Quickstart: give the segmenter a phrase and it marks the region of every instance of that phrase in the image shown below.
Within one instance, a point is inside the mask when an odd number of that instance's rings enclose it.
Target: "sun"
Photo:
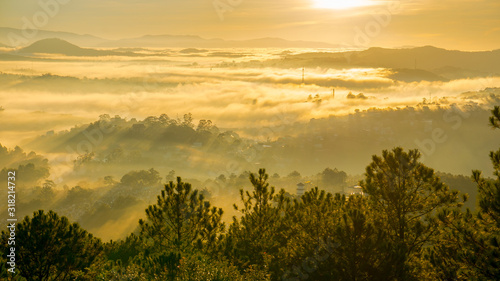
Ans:
[[[314,8],[325,9],[339,9],[337,10],[356,8],[361,7],[370,6],[374,4],[372,1],[368,0],[313,0],[313,6]]]

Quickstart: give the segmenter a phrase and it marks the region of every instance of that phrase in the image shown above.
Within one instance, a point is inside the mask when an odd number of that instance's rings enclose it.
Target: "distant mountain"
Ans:
[[[195,54],[204,53],[208,52],[208,50],[192,48],[185,48],[187,49],[182,49],[184,50],[179,51],[180,53],[189,54]]]
[[[149,35],[133,38],[128,38],[116,40],[109,40],[86,34],[82,35],[68,32],[56,32],[52,31],[38,30],[35,36],[28,38],[23,35],[23,31],[19,29],[0,27],[0,43],[8,45],[15,45],[9,39],[9,34],[13,34],[25,41],[24,47],[42,39],[59,38],[77,45],[87,47],[130,47],[134,48],[143,47],[184,48],[334,48],[339,46],[321,42],[297,41],[291,41],[279,38],[263,38],[248,40],[234,40],[212,39],[206,39],[199,36],[189,35]]]
[[[134,38],[130,38],[111,41],[106,42],[99,45],[101,47],[181,47],[194,48],[221,47],[225,41],[221,39],[204,39],[198,36],[186,35],[145,35],[145,36]]]
[[[54,54],[61,54],[69,56],[97,56],[130,55],[135,56],[136,54],[132,52],[120,52],[104,50],[98,50],[86,48],[82,48],[63,40],[56,38],[51,38],[49,39],[43,39],[17,51],[18,53],[23,54],[43,53]]]
[[[399,69],[397,76],[405,80],[409,77],[415,74],[421,77],[432,81],[436,80],[440,80],[440,76],[446,79],[452,79],[495,75],[500,76],[500,50],[488,51],[468,52],[443,49],[429,46],[404,49],[391,49],[374,47],[366,50],[335,53],[331,52],[324,52],[304,53],[295,55],[285,54],[279,59],[272,59],[258,65],[273,66],[288,68],[314,67],[335,68],[370,67],[378,68],[379,67],[395,69]],[[424,70],[429,73],[417,72],[410,73],[411,69],[416,70]],[[251,67],[251,62],[243,64]]]
[[[0,47],[11,47],[11,46],[1,43],[0,42]]]
[[[23,30],[19,29],[4,27],[0,27],[0,43],[5,44],[9,46],[19,47],[26,46],[35,42],[43,39],[54,38],[59,38],[71,42],[80,46],[89,47],[97,46],[109,40],[101,38],[91,35],[85,34],[83,35],[74,33],[66,32],[61,32],[41,30],[37,30],[35,35],[28,37],[24,35]],[[9,34],[15,38],[21,38],[20,46],[14,46],[17,42],[11,42]]]
[[[438,48],[431,46],[418,47],[407,49],[397,49],[371,48],[367,50],[356,53],[352,57],[353,62],[373,66],[373,65],[385,67],[398,68],[414,68],[432,71],[434,69],[449,67],[453,67],[478,71],[483,71],[500,74],[500,49],[492,51],[468,52],[453,50],[449,50]]]

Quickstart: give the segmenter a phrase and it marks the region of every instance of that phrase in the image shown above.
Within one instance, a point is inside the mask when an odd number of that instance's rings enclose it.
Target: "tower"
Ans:
[[[298,183],[297,186],[297,194],[298,196],[302,196],[304,193],[304,186],[306,186],[302,183]]]

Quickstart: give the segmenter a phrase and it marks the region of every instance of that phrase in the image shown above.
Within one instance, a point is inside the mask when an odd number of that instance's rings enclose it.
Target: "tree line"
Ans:
[[[265,168],[249,175],[252,190],[240,192],[240,199],[233,207],[239,214],[228,224],[222,221],[223,210],[214,206],[198,191],[179,177],[168,183],[157,197],[157,202],[148,207],[136,230],[123,240],[104,243],[73,223],[51,211],[38,211],[18,224],[16,240],[19,244],[16,251],[18,273],[14,276],[7,276],[5,258],[6,254],[2,255],[2,277],[14,280],[500,280],[500,150],[491,152],[490,156],[495,172],[495,179],[484,178],[479,171],[473,171],[472,176],[478,187],[478,207],[476,211],[460,208],[468,198],[444,184],[433,170],[420,162],[421,152],[397,147],[373,156],[360,184],[365,195],[333,194],[315,187],[300,197],[293,196],[270,185]],[[489,122],[493,128],[500,128],[500,107],[495,107]],[[2,231],[1,240],[2,253],[7,253],[8,231]]]

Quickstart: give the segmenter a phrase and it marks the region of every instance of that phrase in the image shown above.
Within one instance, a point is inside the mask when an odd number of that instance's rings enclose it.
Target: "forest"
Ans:
[[[350,185],[346,172],[328,168],[318,174],[322,181],[333,185],[330,190],[311,187],[301,196],[269,184],[281,181],[279,174],[269,175],[265,169],[226,178],[223,174],[213,181],[230,185],[244,181],[246,188],[241,188],[234,206],[219,208],[210,190],[195,188],[172,171],[165,179],[169,182],[160,188],[162,178],[155,169],[129,172],[118,182],[111,177],[103,178],[107,193],[100,197],[101,208],[79,215],[81,224],[57,213],[67,207],[84,212],[84,208],[76,207],[94,196],[96,191],[76,186],[62,193],[53,189],[55,183],[49,180],[26,195],[32,196],[30,203],[38,209],[17,224],[16,235],[16,275],[7,275],[9,229],[1,232],[2,267],[1,278],[8,280],[500,280],[500,150],[489,152],[495,178],[484,176],[480,170],[473,170],[471,176],[477,196],[471,204],[468,192],[451,188],[461,179],[437,172],[421,162],[422,152],[396,147],[373,155],[358,183],[363,193],[349,195],[334,188]],[[146,206],[134,228],[125,238],[105,242],[87,230],[85,220],[94,222],[114,212],[128,212],[130,208],[143,205],[151,195],[157,202]],[[47,174],[47,160],[34,153],[26,153],[19,148],[11,151],[1,147],[2,159],[16,158],[20,163],[15,172],[31,171],[33,181]],[[500,107],[495,106],[488,119],[491,128],[500,129]],[[305,179],[296,171],[284,177],[296,182]],[[229,220],[223,218],[227,212],[235,215]],[[111,202],[105,202],[108,193]]]
[[[500,280],[500,0],[294,0],[126,1],[40,0],[36,1],[0,1],[0,205],[0,281],[150,281],[417,281]]]

